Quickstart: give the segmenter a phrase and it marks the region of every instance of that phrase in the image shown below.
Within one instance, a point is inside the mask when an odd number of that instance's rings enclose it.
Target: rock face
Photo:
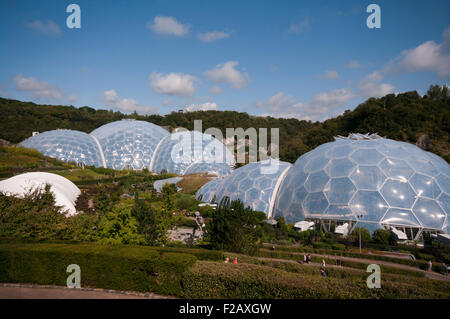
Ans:
[[[422,135],[421,135],[416,143],[416,147],[417,146],[424,150],[429,150],[429,148],[431,144],[431,140],[429,136],[429,135],[424,134]]]

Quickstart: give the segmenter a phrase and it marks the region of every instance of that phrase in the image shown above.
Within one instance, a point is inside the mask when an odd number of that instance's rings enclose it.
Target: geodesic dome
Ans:
[[[103,157],[101,149],[92,136],[83,132],[73,130],[59,129],[41,133],[33,136],[23,141],[18,145],[28,148],[33,148],[45,155],[66,162],[72,162],[83,163],[86,165],[103,166]]]
[[[106,124],[92,131],[91,135],[99,141],[104,154],[107,167],[120,170],[126,168],[138,170],[145,168],[149,168],[158,145],[165,136],[169,136],[169,132],[157,125],[144,121],[139,121],[131,119],[122,120]]]
[[[213,170],[229,174],[229,170],[226,169],[224,165],[234,165],[234,157],[224,144],[210,135],[195,131],[181,131],[173,133],[169,136],[165,137],[158,146],[153,162],[152,160],[151,170],[157,173],[164,171],[175,173],[182,175],[189,173],[203,172],[208,169],[213,169]]]
[[[203,202],[210,203],[214,202],[216,197],[215,196],[216,192],[221,185],[222,185],[223,179],[215,179],[210,181],[205,184],[197,191],[195,196],[198,200]]]
[[[311,219],[357,221],[355,227],[365,227],[372,231],[385,225],[392,225],[449,232],[450,190],[450,168],[445,160],[408,143],[391,140],[374,135],[351,134],[348,138],[339,137],[333,142],[324,144],[300,157],[287,173],[280,187],[276,200],[274,216],[284,216],[288,222],[295,222],[307,218]]]
[[[276,160],[265,160],[258,162],[251,162],[233,171],[231,175],[225,178],[221,184],[215,192],[215,202],[220,203],[223,198],[228,197],[230,201],[239,199],[243,202],[245,206],[249,206],[254,210],[265,212],[271,218],[273,205],[276,193],[283,177],[286,172],[292,164]]]
[[[68,216],[76,215],[75,203],[77,198],[81,192],[76,185],[69,180],[57,174],[42,172],[33,172],[31,173],[26,173],[15,176],[2,181],[0,181],[0,191],[9,196],[15,196],[22,197],[31,191],[38,189],[43,189],[47,183],[51,186],[50,190],[53,194],[55,199],[55,204],[62,207],[62,210],[68,212]]]

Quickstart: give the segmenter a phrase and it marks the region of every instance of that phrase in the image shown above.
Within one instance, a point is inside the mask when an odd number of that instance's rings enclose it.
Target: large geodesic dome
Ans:
[[[80,164],[111,168],[120,170],[125,169],[141,170],[145,168],[153,172],[160,172],[176,173],[182,175],[204,172],[221,176],[229,175],[234,164],[234,156],[222,142],[209,135],[194,131],[184,131],[171,134],[161,127],[152,123],[130,119],[126,119],[106,124],[96,129],[89,134],[82,132],[70,130],[54,130],[41,133],[33,136],[20,143],[20,146],[37,149],[45,155],[64,161]]]
[[[258,162],[252,162],[237,169],[229,176],[223,179],[221,183],[214,181],[204,185],[204,189],[200,189],[196,195],[198,199],[211,202],[220,203],[225,197],[230,201],[239,199],[243,202],[245,206],[249,206],[254,210],[264,212],[270,217],[271,216],[276,193],[283,177],[291,165],[290,163],[274,160],[265,160]],[[200,199],[200,194],[203,197]]]
[[[61,129],[44,132],[33,136],[20,143],[21,146],[28,148],[33,148],[47,156],[66,162],[82,162],[86,165],[102,166],[105,164],[101,149],[92,136],[83,132],[72,130]]]
[[[333,142],[324,144],[300,157],[287,173],[277,194],[274,212],[274,216],[284,216],[288,222],[295,222],[306,219],[314,219],[322,221],[350,221],[356,227],[364,227],[372,231],[383,226],[401,226],[412,239],[417,238],[422,230],[444,231],[449,234],[450,195],[450,168],[446,161],[438,156],[405,142],[399,142],[373,135],[351,134],[348,138],[340,137]]]
[[[196,198],[200,201],[211,203],[215,202],[216,198],[216,193],[218,189],[222,184],[223,180],[219,179],[215,179],[208,182],[201,187],[196,193]]]
[[[151,161],[159,142],[165,137],[170,135],[169,132],[157,125],[144,121],[139,121],[128,119],[109,123],[98,128],[91,132],[91,135],[99,141],[104,153],[107,167],[117,169],[129,168],[139,170],[150,166]]]
[[[177,173],[183,176],[186,172],[193,173],[215,170],[226,175],[231,172],[223,165],[234,166],[234,157],[224,144],[213,137],[213,136],[196,131],[181,131],[173,133],[163,139],[158,147],[156,154],[151,166],[151,170],[158,173],[164,171]]]

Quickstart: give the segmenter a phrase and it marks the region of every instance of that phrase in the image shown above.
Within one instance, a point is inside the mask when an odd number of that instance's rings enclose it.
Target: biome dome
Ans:
[[[229,167],[234,164],[234,157],[224,144],[213,137],[213,136],[196,131],[181,131],[173,133],[169,136],[165,137],[158,146],[156,154],[151,166],[151,170],[157,173],[164,171],[177,173],[183,176],[187,171],[190,174],[203,171],[216,171],[223,175],[228,175],[230,172]]]
[[[95,140],[92,136],[83,132],[71,130],[60,129],[58,130],[48,131],[33,136],[20,143],[21,146],[28,148],[33,148],[47,156],[66,162],[75,162],[79,163],[83,162],[85,165],[102,166],[105,164],[101,150]]]
[[[209,202],[220,203],[225,197],[232,201],[238,199],[242,201],[244,205],[258,211],[264,212],[270,217],[272,212],[275,196],[282,179],[284,175],[291,165],[290,163],[274,160],[266,160],[258,162],[252,162],[233,171],[231,175],[220,181],[212,181],[206,184],[196,194],[197,199]]]
[[[62,211],[67,212],[69,216],[76,214],[75,203],[77,198],[81,192],[76,185],[69,180],[57,174],[42,172],[34,172],[30,173],[26,173],[15,176],[2,181],[0,181],[0,192],[2,192],[9,196],[15,196],[22,197],[31,191],[44,188],[46,184],[51,185],[50,190],[53,194],[55,199],[55,206],[62,206]]]
[[[98,167],[106,167],[120,170],[125,169],[141,170],[145,168],[158,173],[165,171],[169,173],[176,173],[182,175],[203,172],[219,175],[229,175],[234,164],[234,156],[223,143],[209,135],[194,131],[178,132],[171,134],[161,127],[149,122],[130,119],[125,119],[106,124],[96,129],[89,134],[71,130],[54,130],[41,133],[24,140],[20,145],[29,148],[34,148],[46,155],[63,161],[81,163]]]
[[[450,168],[445,160],[408,143],[382,138],[375,134],[371,135],[351,134],[347,138],[339,137],[333,142],[324,144],[300,157],[286,174],[276,197],[274,216],[284,216],[288,222],[295,222],[306,219],[353,221],[356,227],[362,226],[372,231],[383,226],[399,226],[410,229],[412,237],[416,237],[418,232],[423,229],[449,232],[449,218]]]

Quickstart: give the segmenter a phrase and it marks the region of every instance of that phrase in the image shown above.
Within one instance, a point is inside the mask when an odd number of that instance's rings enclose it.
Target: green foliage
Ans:
[[[378,229],[374,231],[372,238],[373,241],[379,244],[388,244],[390,243],[391,233],[389,230],[382,229]]]
[[[13,238],[19,238],[39,241],[49,239],[60,239],[65,238],[67,232],[66,217],[60,211],[60,207],[54,206],[55,203],[53,195],[50,190],[50,186],[46,185],[44,189],[38,188],[31,190],[21,198],[10,196],[0,193],[0,233],[2,237]]]
[[[104,214],[100,219],[96,236],[99,242],[107,244],[142,244],[145,240],[143,236],[138,233],[138,229],[136,219],[132,217],[130,209],[120,205],[113,208],[111,212]]]
[[[361,237],[361,244],[363,245],[367,243],[371,240],[371,236],[369,231],[366,228],[362,227],[357,227],[355,228],[354,228],[350,236],[350,237],[354,242],[358,242],[359,244],[359,240]]]
[[[59,128],[75,129],[88,133],[104,124],[125,118],[133,118],[171,127],[183,127],[193,131],[195,120],[202,120],[204,128],[215,127],[220,129],[225,137],[227,127],[241,127],[245,130],[250,127],[261,128],[279,128],[280,138],[280,159],[292,163],[303,154],[326,142],[332,141],[334,136],[355,133],[377,132],[381,135],[392,139],[415,143],[422,133],[429,135],[432,141],[430,150],[450,161],[450,113],[448,88],[436,85],[432,85],[425,96],[421,97],[416,91],[401,93],[396,95],[390,94],[380,98],[371,98],[358,106],[352,111],[347,110],[340,116],[321,122],[254,116],[233,111],[208,111],[181,113],[173,112],[164,116],[157,115],[141,116],[136,114],[130,115],[87,107],[78,108],[65,106],[43,105],[0,98],[0,116],[3,120],[0,124],[0,138],[16,143],[28,138],[33,131],[46,131]]]
[[[401,274],[386,274],[383,270],[382,289],[368,289],[366,283],[367,274],[354,270],[328,269],[328,278],[321,277],[318,268],[292,264],[270,263],[262,262],[267,266],[255,264],[243,263],[235,265],[213,262],[199,261],[184,274],[182,280],[186,298],[213,298],[276,299],[337,298],[448,298],[450,284],[445,282],[435,283],[427,279],[419,277],[406,277]]]
[[[155,209],[149,204],[142,200],[138,198],[138,194],[136,192],[135,196],[134,205],[132,209],[132,215],[136,220],[138,224],[138,232],[144,236],[146,243],[153,245],[158,245],[165,244],[167,241],[166,235],[167,231],[170,227],[172,218],[171,214],[164,211]]]
[[[168,214],[171,214],[175,208],[175,204],[174,202],[173,195],[177,193],[177,188],[175,184],[165,183],[162,188],[161,191],[163,197],[162,198],[162,207],[164,212]]]
[[[195,263],[196,259],[192,254],[167,251],[160,251],[154,247],[140,247],[129,245],[121,245],[109,246],[90,244],[71,245],[51,244],[9,244],[0,246],[0,282],[12,282],[45,284],[65,286],[68,274],[65,269],[71,264],[79,264],[81,271],[81,286],[110,289],[160,293],[182,297],[183,291],[181,284],[181,275]]]
[[[207,232],[206,239],[214,249],[224,250],[242,253],[252,254],[256,252],[261,242],[262,234],[262,229],[265,217],[265,214],[253,211],[250,207],[245,207],[241,201],[237,200],[231,202],[229,206],[223,205],[219,205],[212,215],[212,221],[207,224],[206,228]]]

